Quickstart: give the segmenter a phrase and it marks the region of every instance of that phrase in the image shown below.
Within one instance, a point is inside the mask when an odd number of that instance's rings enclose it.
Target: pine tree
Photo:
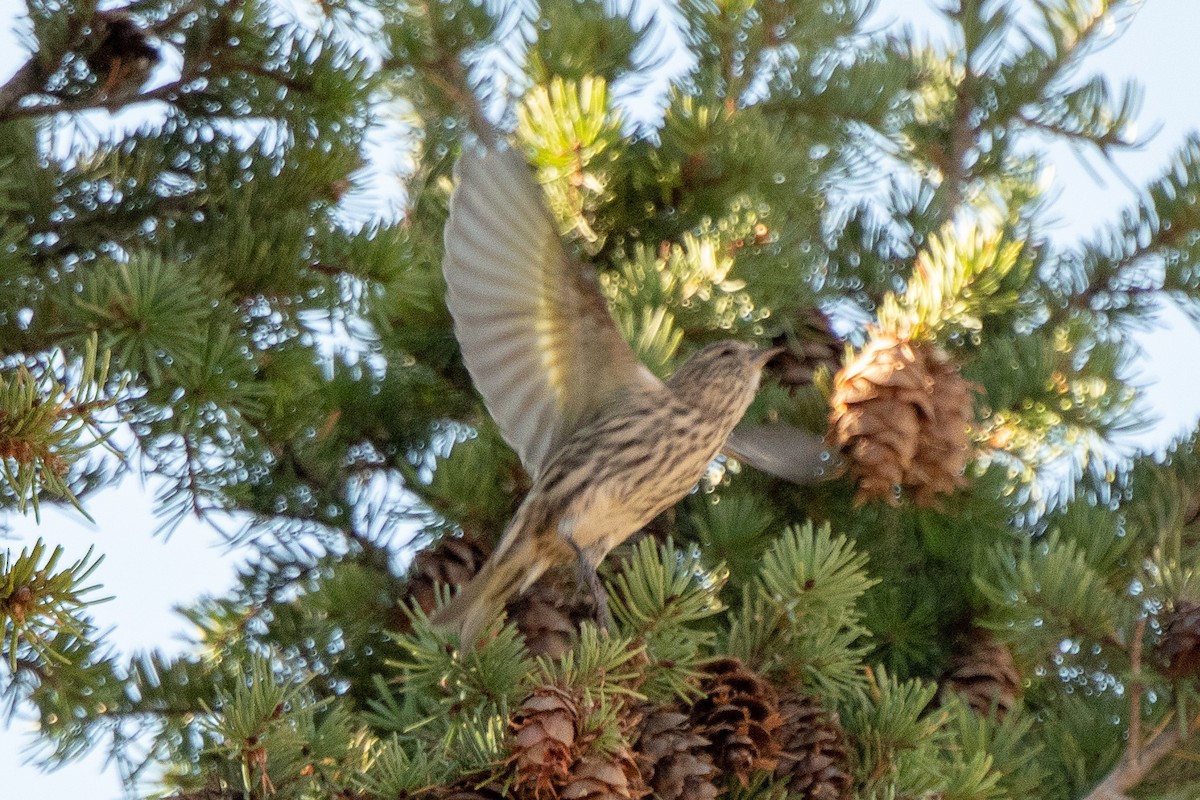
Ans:
[[[1116,439],[1145,416],[1129,367],[1141,352],[1133,333],[1168,301],[1200,320],[1200,133],[1187,139],[1133,206],[1073,246],[1049,241],[1045,142],[1058,139],[1105,154],[1130,146],[1139,90],[1081,73],[1080,59],[1137,4],[1123,0],[948,3],[946,43],[868,30],[863,1],[683,1],[656,14],[598,0],[520,2],[329,0],[299,10],[264,0],[138,0],[117,11],[83,0],[28,0],[30,58],[0,90],[0,504],[21,513],[58,501],[86,507],[87,493],[134,468],[153,477],[164,522],[231,511],[247,523],[229,536],[254,548],[233,593],[203,598],[184,612],[202,633],[192,652],[116,654],[90,622],[92,553],[75,560],[47,543],[0,559],[0,653],[7,705],[39,716],[38,751],[49,765],[108,747],[137,793],[190,798],[771,798],[1172,800],[1200,796],[1200,432],[1175,441],[1165,456],[1124,451]],[[648,368],[663,375],[704,342],[731,336],[790,348],[748,415],[827,433],[832,454],[826,480],[800,488],[721,459],[694,493],[604,564],[614,626],[601,631],[559,574],[467,654],[426,615],[477,569],[530,485],[462,368],[439,271],[453,164],[468,129],[498,128],[532,163],[569,247],[597,268],[614,318]],[[629,121],[632,99],[655,88],[669,29],[688,58],[647,123]],[[367,166],[378,148],[403,156],[403,202],[388,208]],[[93,137],[79,115],[139,106],[154,118],[129,132]]]

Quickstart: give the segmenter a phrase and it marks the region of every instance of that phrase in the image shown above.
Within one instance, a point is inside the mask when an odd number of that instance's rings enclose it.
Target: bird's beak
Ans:
[[[772,359],[778,355],[786,351],[787,347],[775,347],[766,350],[760,353],[757,360],[760,367],[765,365]]]

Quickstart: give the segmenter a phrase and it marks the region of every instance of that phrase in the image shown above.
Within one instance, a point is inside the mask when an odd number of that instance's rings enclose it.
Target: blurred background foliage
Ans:
[[[1137,7],[1121,0],[962,1],[945,4],[946,41],[866,30],[867,3],[726,0],[645,6],[606,2],[140,0],[118,8],[68,0],[29,0],[24,32],[30,56],[0,92],[0,504],[18,511],[86,498],[129,472],[152,477],[165,530],[189,515],[240,522],[225,533],[253,550],[230,595],[206,597],[184,612],[200,634],[183,655],[114,653],[89,620],[91,554],[70,565],[48,544],[0,559],[1,672],[7,707],[39,716],[38,754],[50,765],[108,747],[137,792],[198,797],[493,797],[497,783],[527,791],[510,727],[560,713],[577,725],[570,779],[639,745],[639,702],[678,706],[711,738],[716,724],[694,698],[736,683],[759,704],[773,702],[836,740],[837,774],[804,783],[766,763],[705,777],[737,797],[1180,798],[1200,795],[1194,728],[1200,646],[1200,450],[1190,435],[1158,457],[1119,444],[1148,414],[1131,375],[1143,330],[1166,303],[1200,321],[1200,134],[1183,141],[1133,205],[1074,244],[1048,239],[1047,141],[1065,141],[1103,155],[1132,146],[1140,90],[1081,71],[1080,61]],[[534,615],[566,614],[569,626],[509,627],[465,661],[422,618],[442,584],[466,581],[529,487],[485,412],[461,363],[442,295],[442,231],[461,137],[484,117],[528,155],[571,249],[595,265],[620,328],[652,370],[664,375],[695,347],[728,335],[789,347],[750,415],[824,430],[834,377],[853,354],[888,330],[941,350],[972,384],[973,454],[960,488],[929,506],[906,494],[862,504],[846,474],[800,489],[724,462],[610,574],[617,629],[601,637],[555,600],[530,597]],[[97,134],[88,113],[145,110],[131,130]]]

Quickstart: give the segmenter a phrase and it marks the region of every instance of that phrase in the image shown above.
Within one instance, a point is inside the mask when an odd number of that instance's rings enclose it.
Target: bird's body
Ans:
[[[594,272],[567,256],[552,218],[523,158],[510,149],[493,149],[485,153],[463,152],[446,232],[445,273],[449,306],[466,365],[488,408],[534,481],[498,546],[476,577],[434,619],[435,624],[458,627],[466,649],[513,595],[529,587],[547,568],[579,559],[592,571],[608,552],[690,491],[722,449],[756,393],[764,363],[777,351],[761,351],[744,342],[729,340],[709,345],[692,356],[664,383],[648,371],[621,337],[601,295]],[[821,447],[817,438],[807,434],[791,443],[805,461],[775,457],[759,440],[748,439],[749,447],[783,468],[803,476]]]
[[[670,506],[682,499],[698,482],[755,396],[762,365],[775,351],[757,351],[743,343],[728,340],[699,351],[670,381],[615,397],[596,418],[573,433],[550,457],[486,565],[468,587],[438,616],[438,623],[460,626],[466,642],[482,629],[513,594],[525,591],[547,568],[583,557],[593,568],[614,548]],[[708,377],[702,384],[691,377]]]

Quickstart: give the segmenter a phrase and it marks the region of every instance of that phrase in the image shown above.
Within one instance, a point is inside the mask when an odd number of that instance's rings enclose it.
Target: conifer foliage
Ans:
[[[256,0],[137,0],[117,9],[85,0],[28,0],[27,59],[0,88],[0,504],[18,514],[60,501],[86,510],[88,493],[136,468],[156,487],[165,527],[190,513],[213,519],[250,552],[234,590],[183,609],[198,638],[183,653],[116,653],[91,622],[96,557],[43,544],[0,557],[0,670],[7,711],[36,717],[35,754],[52,766],[107,748],[137,796],[258,800],[705,799],[1175,800],[1200,796],[1200,434],[1181,437],[1160,457],[1117,446],[1145,414],[1132,370],[1140,330],[1167,302],[1200,320],[1200,133],[1183,141],[1131,207],[1078,243],[1051,242],[1046,146],[1056,140],[1108,154],[1131,145],[1140,91],[1087,73],[1083,59],[1136,10],[1131,0],[957,0],[943,4],[944,36],[879,30],[860,0],[685,0],[652,8],[597,0],[327,0],[309,5]],[[823,481],[799,488],[720,458],[695,492],[608,559],[602,571],[613,622],[602,630],[569,573],[550,575],[467,650],[427,616],[477,570],[530,486],[473,389],[453,335],[440,268],[454,161],[465,138],[493,128],[529,158],[569,249],[593,265],[619,329],[651,370],[663,376],[705,342],[731,337],[784,347],[748,416],[826,435],[831,454]],[[110,133],[97,122],[132,108],[136,122]]]

